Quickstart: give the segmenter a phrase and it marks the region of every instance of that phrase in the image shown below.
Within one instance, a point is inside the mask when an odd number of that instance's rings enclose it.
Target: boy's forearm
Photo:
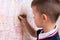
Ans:
[[[27,28],[31,35],[35,37],[36,37],[36,31],[28,24],[27,23],[28,27]]]
[[[26,22],[25,26],[29,32],[32,36],[36,37],[36,31],[32,28],[28,22]]]

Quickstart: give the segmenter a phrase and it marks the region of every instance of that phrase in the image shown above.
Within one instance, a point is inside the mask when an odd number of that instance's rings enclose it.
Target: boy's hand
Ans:
[[[18,18],[19,20],[23,26],[27,26],[27,22],[28,24],[26,17],[26,15],[22,15],[18,16]]]
[[[35,31],[36,32],[30,25],[27,20],[27,16],[25,15],[21,15],[19,16],[18,17],[18,18],[20,21],[23,27],[27,27],[26,28],[28,31],[32,36],[36,37]]]

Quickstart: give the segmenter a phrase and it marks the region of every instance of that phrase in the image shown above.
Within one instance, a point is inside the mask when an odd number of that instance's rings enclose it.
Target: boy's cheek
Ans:
[[[42,18],[41,19],[40,15],[35,15],[34,17],[35,25],[36,23],[37,27],[41,28],[39,27],[42,27],[43,23]]]
[[[34,19],[35,23],[37,26],[38,27],[42,26],[39,24],[41,24],[39,19],[35,18]]]

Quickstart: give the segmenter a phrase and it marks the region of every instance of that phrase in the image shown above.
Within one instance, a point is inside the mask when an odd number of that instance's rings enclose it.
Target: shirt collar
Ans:
[[[42,39],[52,36],[57,33],[57,28],[58,30],[57,26],[56,28],[46,33],[40,33],[39,35],[39,39]]]

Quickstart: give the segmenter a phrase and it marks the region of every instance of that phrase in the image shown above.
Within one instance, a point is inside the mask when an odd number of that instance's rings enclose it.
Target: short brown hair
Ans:
[[[51,19],[52,20],[54,20],[56,22],[60,14],[60,1],[58,0],[33,0],[31,6],[36,6],[38,11],[38,12],[42,14],[42,13],[46,13]]]

